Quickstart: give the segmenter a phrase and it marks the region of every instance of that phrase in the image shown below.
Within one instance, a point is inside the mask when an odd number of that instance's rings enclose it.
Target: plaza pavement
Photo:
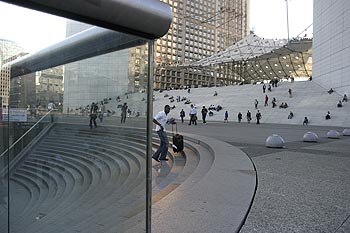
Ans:
[[[245,223],[240,232],[245,233],[280,233],[299,232],[316,233],[320,232],[343,233],[350,232],[350,137],[342,136],[338,139],[328,139],[325,134],[331,129],[335,129],[341,132],[345,127],[301,125],[269,124],[265,123],[258,125],[254,122],[250,124],[233,122],[225,123],[221,121],[213,121],[209,119],[207,124],[203,124],[198,119],[198,126],[189,126],[186,120],[184,124],[178,123],[178,131],[187,134],[203,136],[228,143],[240,150],[251,158],[257,170],[257,190],[252,206]],[[166,232],[169,228],[169,224],[177,220],[179,216],[189,214],[185,211],[179,215],[175,215],[160,224],[157,219],[152,219],[152,232]],[[270,148],[265,147],[265,139],[272,134],[279,134],[285,141],[286,148],[282,149]],[[302,141],[303,135],[309,131],[316,133],[320,140],[316,143],[307,143]],[[180,233],[189,232],[195,232],[190,219],[186,218],[180,223],[186,231]],[[127,124],[144,126],[144,120],[140,118],[127,119]],[[232,212],[232,216],[228,214],[225,222],[230,221],[237,212]],[[225,179],[224,183],[235,182],[233,177]],[[214,218],[210,220],[212,225],[219,224],[219,221]],[[105,124],[111,123],[115,124],[114,120],[106,118]],[[212,233],[209,228],[200,232]],[[228,233],[225,229],[221,228],[221,232]],[[174,210],[169,209],[170,217]],[[171,132],[170,125],[167,132]],[[167,232],[180,232],[175,230]],[[222,190],[216,190],[217,194]],[[232,199],[238,198],[232,195]],[[193,196],[193,200],[199,197]]]
[[[342,136],[338,139],[330,139],[325,136],[329,129],[335,129],[340,132],[345,128],[325,126],[307,126],[274,124],[234,123],[210,122],[206,125],[201,123],[196,126],[189,126],[187,122],[178,124],[179,132],[188,133],[210,137],[226,142],[240,149],[250,157],[256,166],[258,182],[256,195],[245,223],[240,232],[245,233],[260,232],[258,233],[306,232],[310,233],[323,232],[341,233],[350,232],[350,137]],[[284,138],[286,149],[266,148],[265,143],[266,137],[276,133]],[[303,135],[310,130],[319,135],[319,143],[307,143],[302,141]],[[229,179],[224,182],[233,182]],[[214,224],[216,219],[212,219]]]

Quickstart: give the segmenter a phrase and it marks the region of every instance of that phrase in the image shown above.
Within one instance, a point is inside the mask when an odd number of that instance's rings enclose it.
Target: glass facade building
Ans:
[[[167,34],[156,41],[155,50],[155,89],[178,88],[192,85],[197,86],[214,85],[223,83],[230,84],[234,84],[239,81],[235,79],[232,69],[228,66],[224,65],[220,65],[208,68],[196,67],[190,67],[186,65],[210,56],[237,42],[249,34],[249,0],[162,0],[171,6],[174,16],[172,24]]]
[[[0,68],[4,64],[10,61],[15,59],[23,53],[23,48],[21,47],[16,43],[12,41],[4,39],[0,39]],[[8,70],[4,69],[1,70],[0,81],[0,93],[1,103],[2,107],[7,108],[7,107],[9,103],[9,87],[10,89],[9,80],[9,75]]]
[[[64,112],[79,112],[88,105],[94,102],[104,102],[107,100],[122,100],[126,101],[128,94],[141,91],[147,89],[147,75],[145,69],[147,62],[144,58],[148,56],[147,46],[138,46],[133,48],[129,48],[122,50],[72,63],[65,65],[64,72],[65,81],[64,86],[65,93],[63,103]],[[67,37],[72,36],[94,26],[70,20],[67,23]],[[132,108],[136,111],[144,114],[147,111],[142,107],[145,105],[138,105],[132,104]],[[115,106],[108,106],[110,111],[118,111]],[[142,95],[141,100],[146,95]]]

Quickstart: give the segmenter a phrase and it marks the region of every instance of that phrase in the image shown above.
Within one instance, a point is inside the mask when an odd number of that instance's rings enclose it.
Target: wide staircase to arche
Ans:
[[[10,175],[11,210],[10,219],[12,229],[16,232],[70,232],[74,231],[83,232],[109,232],[113,229],[127,229],[137,221],[144,221],[146,190],[146,130],[139,128],[102,126],[95,129],[89,129],[85,125],[56,123],[54,127],[25,155]],[[154,164],[152,170],[153,180],[152,184],[153,192],[153,203],[157,202],[170,193],[190,176],[199,163],[199,155],[194,147],[185,146],[184,153],[176,154],[169,150],[169,161],[161,166]],[[159,142],[155,136],[153,142],[153,151],[158,146]],[[210,168],[210,160],[206,169]]]

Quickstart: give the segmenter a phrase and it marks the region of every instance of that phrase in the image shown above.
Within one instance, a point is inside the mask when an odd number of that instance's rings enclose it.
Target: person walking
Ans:
[[[168,122],[169,124],[167,116],[168,115],[170,111],[170,107],[169,105],[165,105],[163,111],[158,112],[156,116],[153,119],[153,123],[156,124],[156,131],[159,137],[160,141],[160,146],[152,156],[152,160],[153,159],[158,162],[165,161],[169,160],[166,157],[168,153],[168,149],[169,143],[165,127]]]
[[[263,92],[264,94],[266,90],[266,86],[264,82],[263,87]]]
[[[268,106],[268,98],[269,100],[268,95],[265,95],[265,101],[264,105],[265,107]]]
[[[105,110],[105,106],[102,102],[101,105],[99,109],[99,112],[98,117],[100,121],[101,124],[103,121],[104,114]]]
[[[90,122],[89,124],[90,128],[93,128],[92,125],[93,123],[95,128],[97,127],[96,119],[97,117],[98,107],[96,103],[95,105],[94,101],[91,105],[90,112]]]
[[[182,109],[180,112],[180,116],[182,123],[184,123],[185,111]]]
[[[125,123],[127,113],[128,107],[126,101],[121,108],[121,124],[124,123]]]
[[[190,126],[193,122],[194,125],[197,125],[197,111],[193,104],[191,104],[190,116],[190,120],[189,124]]]
[[[269,83],[268,87],[268,91],[271,92],[272,91],[271,86]]]
[[[242,113],[240,111],[238,114],[238,122],[241,123],[242,117]]]
[[[247,121],[249,124],[252,118],[251,117],[251,113],[248,109],[246,116],[247,117]]]
[[[257,124],[260,124],[260,120],[262,117],[262,116],[259,110],[258,110],[256,114]]]
[[[204,105],[201,111],[202,115],[202,120],[205,125],[206,123],[206,118],[208,111]]]
[[[224,119],[224,123],[228,123],[228,111],[225,111]]]
[[[293,89],[289,88],[288,93],[289,93],[289,97],[292,98],[292,90]]]
[[[255,109],[259,108],[258,107],[258,100],[256,98],[254,104],[255,105]]]

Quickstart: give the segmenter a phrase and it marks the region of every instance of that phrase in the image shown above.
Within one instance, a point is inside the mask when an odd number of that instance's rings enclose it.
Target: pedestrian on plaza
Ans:
[[[96,120],[98,111],[98,107],[96,103],[95,105],[94,101],[91,105],[90,112],[90,121],[89,125],[91,129],[92,127],[93,129],[92,124],[94,124],[95,129],[97,126]]]
[[[156,152],[152,155],[152,159],[153,159],[158,162],[165,161],[169,160],[166,157],[168,153],[168,149],[169,143],[165,127],[168,122],[169,124],[167,116],[170,111],[170,107],[169,105],[165,105],[164,110],[157,113],[157,114],[153,119],[153,123],[156,124],[156,131],[159,137],[160,141],[160,145]]]
[[[265,95],[265,101],[264,105],[265,107],[268,106],[268,98],[269,100],[268,95]]]
[[[272,91],[271,86],[271,84],[269,84],[268,89],[269,93],[270,92]]]
[[[344,94],[342,101],[343,102],[347,102],[348,100],[348,98],[346,94]]]
[[[264,94],[266,90],[266,86],[264,82],[263,87],[263,92]]]
[[[277,104],[276,102],[277,102],[275,97],[273,97],[272,104],[272,108],[274,108],[278,105]]]
[[[225,111],[224,119],[224,123],[228,123],[228,111]]]
[[[262,117],[261,112],[260,114],[259,109],[256,114],[257,124],[260,124],[260,120]]]
[[[307,117],[305,116],[303,123],[303,125],[308,125],[309,121]]]
[[[289,88],[288,92],[289,94],[290,99],[292,96],[292,90],[293,89]]]
[[[202,120],[205,125],[206,123],[206,117],[208,112],[208,108],[207,110],[205,106],[204,105],[201,111],[202,115]]]
[[[290,119],[292,119],[294,116],[293,112],[291,110],[287,118]]]
[[[337,105],[337,107],[342,107],[342,103],[340,99]]]
[[[126,101],[121,108],[121,123],[125,123],[127,113],[128,107]]]
[[[190,120],[189,125],[193,124],[196,125],[197,125],[197,111],[193,104],[191,104],[191,108],[190,112],[189,116],[190,114]]]
[[[250,123],[251,119],[252,119],[251,114],[252,113],[248,110],[246,115],[247,119],[247,122]]]
[[[325,120],[327,120],[331,119],[330,112],[331,111],[328,111],[325,117]]]
[[[101,124],[103,121],[104,114],[105,110],[105,106],[102,102],[101,105],[99,109],[99,112],[98,117],[100,121]]]
[[[180,116],[182,123],[184,123],[185,111],[182,109],[180,112]]]
[[[238,114],[238,122],[241,123],[242,117],[242,113],[240,111]]]
[[[255,108],[256,110],[258,107],[258,100],[256,98],[254,102]]]

